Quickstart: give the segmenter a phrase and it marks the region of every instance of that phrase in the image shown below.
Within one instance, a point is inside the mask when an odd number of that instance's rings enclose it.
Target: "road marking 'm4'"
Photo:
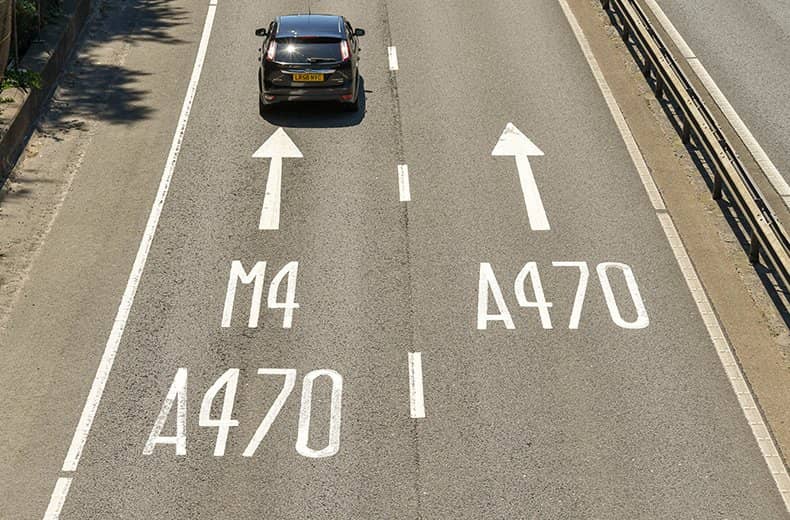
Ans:
[[[248,273],[242,263],[236,259],[231,265],[222,317],[221,326],[226,329],[231,326],[237,287],[239,283],[246,285],[253,284],[253,291],[248,322],[248,328],[254,328],[258,327],[263,295],[264,279],[267,263],[259,260]],[[296,302],[296,283],[298,271],[298,262],[294,261],[288,263],[273,277],[268,291],[267,304],[269,309],[283,309],[283,315],[282,328],[291,329],[294,310],[301,306]],[[286,285],[285,301],[278,301],[279,288],[284,281]]]

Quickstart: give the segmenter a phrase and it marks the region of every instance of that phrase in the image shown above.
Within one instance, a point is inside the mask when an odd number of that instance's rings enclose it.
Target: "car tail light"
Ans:
[[[267,61],[274,61],[275,53],[276,53],[277,43],[276,41],[272,41],[267,49],[266,58]]]
[[[340,42],[340,49],[341,53],[342,61],[347,61],[350,57],[350,53],[348,43],[346,40],[344,40]]]

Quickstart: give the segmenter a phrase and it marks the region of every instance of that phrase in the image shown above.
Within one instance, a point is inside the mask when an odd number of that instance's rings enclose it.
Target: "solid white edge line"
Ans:
[[[397,55],[397,51],[395,46],[389,46],[388,49],[389,71],[395,71],[399,70],[398,60]]]
[[[409,176],[408,165],[402,164],[398,166],[399,195],[401,202],[407,202],[411,201],[410,186]]]
[[[787,207],[790,208],[790,185],[782,176],[778,169],[772,161],[710,75],[665,13],[655,0],[644,0],[666,32],[680,50],[692,69],[701,81],[745,145]]]
[[[64,472],[75,472],[79,461],[114,361],[154,237],[169,188],[182,143],[204,61],[217,5],[213,3],[209,5],[192,73],[178,122],[158,189],[118,310],[98,368],[62,468]]]
[[[178,157],[204,60],[215,13],[216,6],[210,4],[208,11],[192,74],[158,190],[138,250],[117,314],[78,426],[62,468],[63,471],[75,471],[77,466],[107,380],[112,367],[145,265],[156,231]]]
[[[421,352],[408,352],[410,394],[410,414],[411,418],[425,418],[424,398],[422,365]]]
[[[60,477],[57,481],[48,506],[43,518],[45,520],[56,520],[58,519],[63,506],[71,484],[72,478],[66,477]]]
[[[790,513],[790,477],[776,447],[739,366],[683,244],[669,215],[662,208],[658,208],[653,204],[658,218],[701,316],[716,351],[770,472],[777,486],[786,508]],[[635,143],[633,136],[590,48],[587,39],[565,0],[558,1],[577,40],[621,134],[630,152],[630,143]],[[637,146],[634,151],[640,161],[633,161],[638,170],[644,161]],[[643,182],[652,201],[653,197],[648,186],[656,187],[648,170],[647,175],[650,179],[650,184]],[[623,126],[618,122],[623,119]]]

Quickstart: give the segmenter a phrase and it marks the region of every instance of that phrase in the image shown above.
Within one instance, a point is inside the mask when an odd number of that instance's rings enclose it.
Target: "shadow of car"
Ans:
[[[366,115],[366,94],[364,78],[360,76],[359,85],[359,110],[355,112],[344,111],[340,103],[324,102],[302,102],[286,103],[270,107],[267,111],[262,114],[262,118],[274,126],[289,128],[334,128],[355,126],[360,124]]]

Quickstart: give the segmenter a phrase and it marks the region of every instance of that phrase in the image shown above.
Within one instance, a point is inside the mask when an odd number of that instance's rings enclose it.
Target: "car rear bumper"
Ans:
[[[274,104],[283,102],[300,101],[341,101],[350,102],[354,100],[354,87],[343,86],[341,87],[317,88],[288,88],[272,89],[262,92],[260,96],[261,100],[264,104]]]

